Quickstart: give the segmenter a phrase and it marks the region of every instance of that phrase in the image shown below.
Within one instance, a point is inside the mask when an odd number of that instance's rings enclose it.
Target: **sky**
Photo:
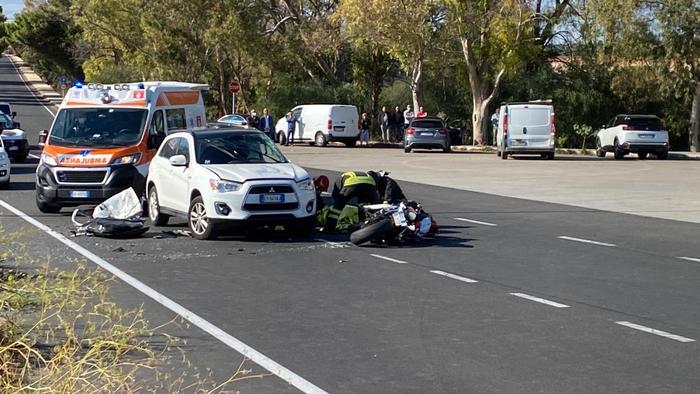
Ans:
[[[0,0],[0,7],[2,5],[3,13],[8,19],[12,20],[14,17],[14,15],[20,12],[24,6],[24,0]]]

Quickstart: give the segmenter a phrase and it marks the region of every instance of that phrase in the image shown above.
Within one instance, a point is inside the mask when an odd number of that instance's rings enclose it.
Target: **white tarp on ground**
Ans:
[[[96,207],[93,212],[93,218],[109,218],[126,220],[135,217],[140,217],[142,213],[142,205],[140,200],[133,189],[132,187],[111,197]]]

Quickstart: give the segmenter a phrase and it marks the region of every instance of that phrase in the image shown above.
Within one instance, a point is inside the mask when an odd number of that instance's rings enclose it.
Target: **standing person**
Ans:
[[[418,112],[416,113],[416,117],[418,118],[422,118],[427,117],[427,112],[425,111],[423,106],[420,106]]]
[[[407,105],[406,109],[403,114],[404,122],[404,129],[408,127],[411,121],[414,119],[415,115],[413,111],[411,110],[411,106]]]
[[[253,128],[258,129],[260,120],[255,110],[256,109],[251,109],[251,112],[247,120],[248,122],[248,126]]]
[[[379,123],[382,135],[382,139],[383,143],[390,143],[390,124],[393,123],[391,114],[387,110],[386,106],[383,106],[381,111],[378,117],[378,123]]]
[[[289,145],[294,143],[294,136],[296,125],[298,121],[291,111],[289,111],[286,116],[287,127],[287,131],[286,146],[290,146]]]
[[[368,147],[369,134],[369,130],[371,126],[371,123],[369,118],[366,112],[363,112],[362,117],[360,121],[360,146],[362,146],[362,142],[364,142],[366,147],[367,145]]]
[[[395,111],[393,115],[394,120],[393,124],[394,128],[394,132],[396,136],[396,138],[399,142],[403,141],[403,135],[404,119],[403,112],[401,111],[399,106],[395,106]]]
[[[275,133],[273,119],[271,115],[269,115],[267,108],[263,108],[263,115],[260,121],[259,130],[263,131],[264,133],[274,141],[275,139]]]
[[[492,124],[493,128],[492,127],[493,139],[493,145],[496,146],[497,144],[497,135],[499,120],[500,108],[497,108],[495,112],[492,115],[490,120]]]

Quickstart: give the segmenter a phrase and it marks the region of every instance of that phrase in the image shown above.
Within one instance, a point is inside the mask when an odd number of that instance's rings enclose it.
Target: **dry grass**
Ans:
[[[180,328],[181,322],[174,320],[165,325],[152,328],[144,316],[144,309],[126,310],[109,299],[109,288],[113,279],[96,270],[90,270],[80,261],[70,262],[74,269],[68,271],[51,268],[48,262],[32,260],[26,249],[27,242],[22,242],[23,235],[7,233],[0,228],[0,359],[0,393],[32,392],[51,393],[65,393],[88,392],[94,393],[133,392],[230,392],[237,380],[263,377],[245,368],[245,358],[226,381],[219,383],[213,381],[210,373],[201,374],[190,365],[180,347],[185,342],[166,333],[167,328]]]

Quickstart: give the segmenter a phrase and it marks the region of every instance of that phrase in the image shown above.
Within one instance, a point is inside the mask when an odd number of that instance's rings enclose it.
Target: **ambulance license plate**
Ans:
[[[90,196],[90,192],[88,191],[70,191],[70,197],[73,198],[89,198]]]
[[[283,203],[285,200],[285,195],[283,194],[261,194],[259,199],[260,203]]]

